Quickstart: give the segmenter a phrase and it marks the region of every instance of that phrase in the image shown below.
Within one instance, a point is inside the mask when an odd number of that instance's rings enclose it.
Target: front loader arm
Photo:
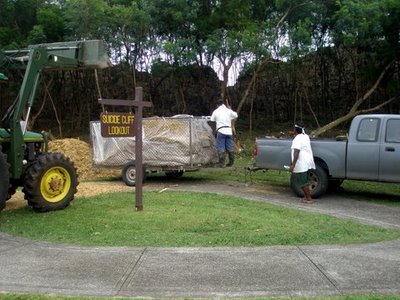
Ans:
[[[45,48],[33,48],[29,54],[29,58],[24,77],[20,90],[19,97],[15,107],[9,124],[10,130],[10,153],[9,162],[11,166],[10,170],[13,177],[18,178],[23,174],[24,144],[24,138],[23,138],[26,128],[26,124],[29,118],[31,108],[33,104],[37,89],[38,84],[44,67],[53,63],[54,56],[48,54]],[[27,115],[24,123],[21,123],[24,110],[26,110]]]
[[[24,174],[24,134],[26,129],[25,125],[28,121],[42,72],[45,70],[54,70],[100,68],[104,68],[109,66],[109,60],[102,41],[98,40],[89,40],[91,41],[69,42],[61,43],[43,44],[31,46],[27,50],[7,51],[2,54],[0,65],[4,64],[5,59],[16,62],[25,69],[25,73],[18,97],[12,108],[7,114],[6,125],[10,135],[10,146],[8,154],[8,161],[10,165],[10,173],[12,178],[18,179]],[[21,122],[24,112],[26,114],[25,123]]]

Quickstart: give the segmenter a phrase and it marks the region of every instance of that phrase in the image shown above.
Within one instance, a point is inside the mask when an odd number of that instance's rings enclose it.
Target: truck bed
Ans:
[[[291,165],[291,146],[293,138],[258,137],[256,140],[257,154],[255,157],[255,161],[254,168],[283,170],[285,165]],[[340,178],[345,176],[346,149],[347,145],[347,140],[342,140],[325,138],[323,139],[319,138],[317,139],[311,139],[311,144],[315,160],[325,161],[329,162],[330,170],[329,169],[330,176],[334,178],[336,177]]]

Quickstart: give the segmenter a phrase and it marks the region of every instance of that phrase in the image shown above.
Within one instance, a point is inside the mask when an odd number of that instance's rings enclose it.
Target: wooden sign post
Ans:
[[[142,123],[143,113],[143,107],[151,107],[153,103],[143,101],[143,91],[142,87],[137,87],[135,90],[135,100],[104,99],[99,99],[100,104],[115,106],[129,106],[135,108],[134,124],[135,142],[135,171],[136,175],[135,190],[135,207],[136,211],[142,211],[143,209],[142,185],[143,177],[143,162],[142,147],[143,143],[142,139],[143,135]],[[116,129],[117,133],[122,133],[129,132],[128,127],[122,127],[123,129]],[[119,121],[118,116],[114,116],[106,118],[116,122]],[[126,116],[125,120],[133,120],[127,117]]]

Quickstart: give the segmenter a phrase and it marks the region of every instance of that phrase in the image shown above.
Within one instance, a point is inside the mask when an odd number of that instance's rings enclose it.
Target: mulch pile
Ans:
[[[65,154],[73,162],[78,174],[79,180],[89,180],[105,178],[109,178],[121,176],[121,169],[116,169],[94,168],[92,164],[92,150],[90,144],[84,141],[77,139],[71,138],[65,139],[53,140],[49,142],[49,152],[60,152]]]

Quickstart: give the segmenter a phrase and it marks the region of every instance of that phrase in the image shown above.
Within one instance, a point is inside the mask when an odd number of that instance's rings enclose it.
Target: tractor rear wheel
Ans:
[[[9,165],[7,161],[7,155],[2,152],[2,148],[0,144],[0,175],[1,173],[0,182],[0,212],[5,206],[6,201],[9,197],[7,196],[9,195],[8,191],[9,187]]]
[[[63,153],[46,153],[39,156],[36,162],[29,167],[26,172],[23,191],[25,195],[25,199],[28,200],[28,204],[36,211],[44,212],[62,209],[68,206],[74,198],[74,195],[77,191],[77,187],[79,183],[77,174],[73,164]]]

